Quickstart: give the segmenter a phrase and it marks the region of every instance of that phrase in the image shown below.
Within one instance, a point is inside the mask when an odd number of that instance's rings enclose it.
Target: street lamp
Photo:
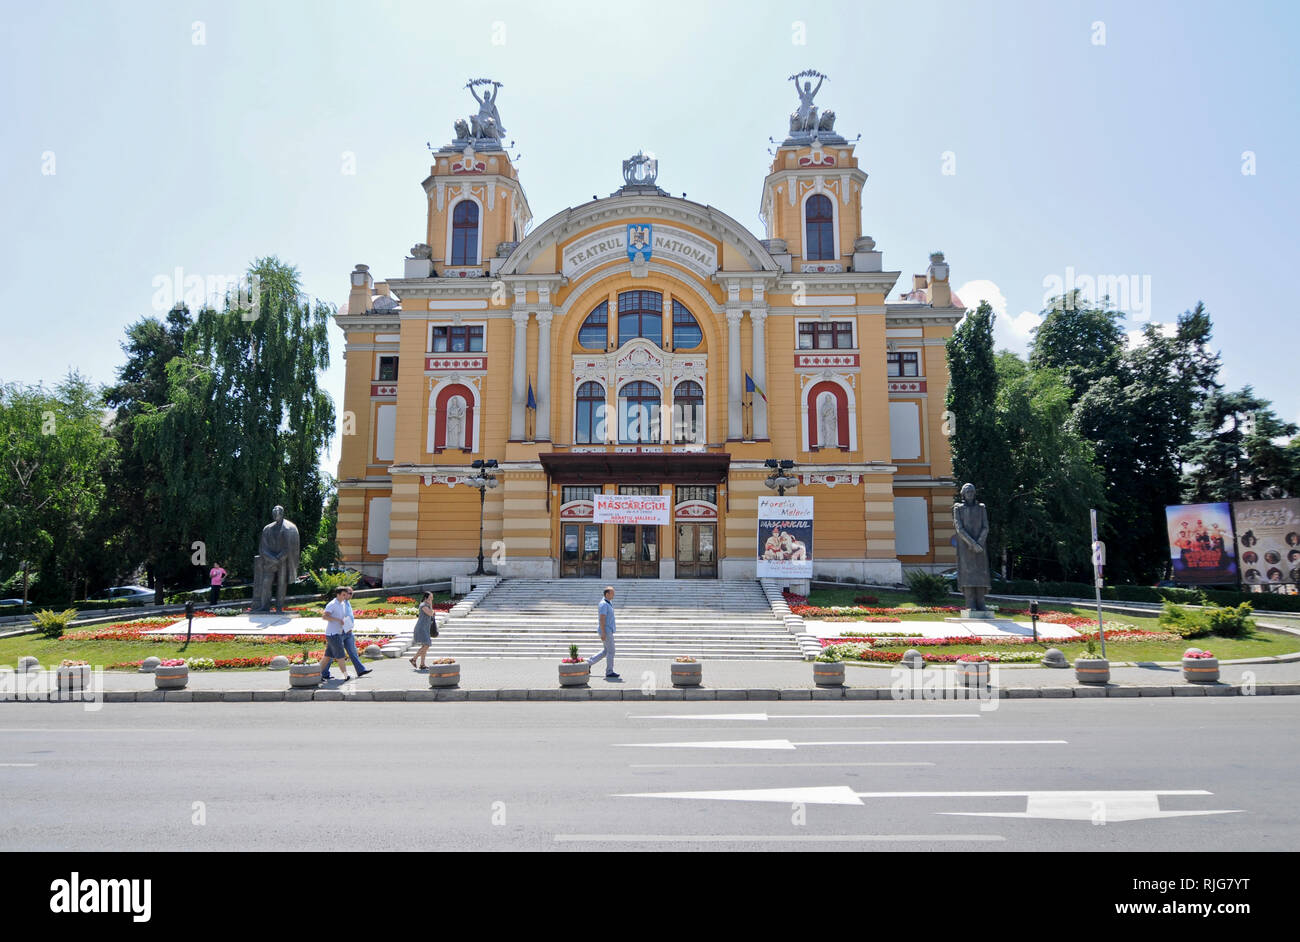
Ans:
[[[485,460],[479,459],[472,462],[471,466],[477,473],[466,480],[470,486],[476,487],[480,493],[480,533],[478,559],[478,564],[474,574],[479,575],[485,575],[483,550],[483,529],[485,494],[487,489],[498,487],[498,481],[490,472],[498,467],[498,462],[494,459]]]
[[[772,470],[764,482],[766,487],[777,490],[779,496],[783,496],[786,488],[793,487],[798,483],[797,478],[790,473],[795,466],[795,461],[789,460],[766,459],[764,466]]]

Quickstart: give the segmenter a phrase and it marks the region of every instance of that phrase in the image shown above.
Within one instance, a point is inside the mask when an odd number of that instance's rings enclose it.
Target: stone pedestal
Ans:
[[[962,609],[960,613],[960,618],[968,620],[972,619],[995,620],[997,615],[992,611],[986,610],[979,611],[967,609]]]

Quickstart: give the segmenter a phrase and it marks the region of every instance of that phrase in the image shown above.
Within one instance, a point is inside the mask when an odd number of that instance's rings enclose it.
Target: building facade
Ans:
[[[477,116],[457,122],[454,142],[437,150],[424,188],[428,227],[398,276],[376,281],[364,264],[352,271],[349,299],[335,320],[346,335],[345,423],[339,472],[338,538],[344,562],[395,586],[470,573],[484,552],[488,571],[510,576],[753,579],[756,572],[758,499],[771,494],[769,459],[794,462],[786,493],[815,498],[815,576],[887,583],[901,581],[904,566],[940,570],[955,565],[951,511],[954,493],[944,411],[948,376],[944,343],[963,313],[940,252],[897,302],[886,301],[901,273],[886,270],[874,239],[862,234],[861,203],[867,176],[830,113],[817,114],[810,80],[800,89],[798,107],[759,190],[764,239],[714,207],[670,195],[657,186],[655,161],[640,154],[623,163],[623,185],[609,196],[563,210],[535,227],[519,176],[502,142],[495,83],[484,83]],[[668,495],[670,525],[595,524],[592,507],[598,494]],[[472,464],[492,460],[498,485],[479,493]]]

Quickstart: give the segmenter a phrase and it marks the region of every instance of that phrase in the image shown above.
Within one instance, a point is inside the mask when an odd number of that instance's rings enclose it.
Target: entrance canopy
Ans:
[[[686,454],[545,453],[538,456],[550,479],[561,484],[646,483],[651,484],[719,484],[725,479],[731,455],[720,453]]]

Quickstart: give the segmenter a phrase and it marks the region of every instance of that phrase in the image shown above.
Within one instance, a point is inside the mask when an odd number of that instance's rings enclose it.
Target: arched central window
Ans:
[[[618,297],[618,343],[620,347],[630,339],[643,338],[662,348],[662,328],[663,296],[659,292],[643,290],[621,292]]]
[[[575,443],[598,444],[605,442],[605,413],[606,403],[604,387],[597,382],[586,382],[577,389],[574,437]]]
[[[451,265],[474,265],[478,263],[477,253],[479,213],[477,204],[470,199],[464,199],[456,205],[453,212]]]
[[[644,381],[634,381],[626,384],[619,390],[619,440],[623,443],[659,443],[660,392],[652,383]]]
[[[673,345],[674,350],[688,350],[699,346],[703,338],[701,328],[693,315],[681,302],[674,299],[672,304],[673,310],[673,327],[672,331]]]
[[[578,339],[580,346],[587,349],[598,350],[605,350],[607,346],[608,330],[608,301],[603,301],[590,313],[579,329]]]
[[[808,199],[805,205],[806,228],[805,255],[806,260],[829,260],[835,258],[834,236],[833,229],[834,222],[833,209],[830,199],[820,194],[815,194]]]
[[[694,381],[683,381],[676,386],[673,395],[673,443],[682,444],[704,443],[704,396],[702,387]]]

